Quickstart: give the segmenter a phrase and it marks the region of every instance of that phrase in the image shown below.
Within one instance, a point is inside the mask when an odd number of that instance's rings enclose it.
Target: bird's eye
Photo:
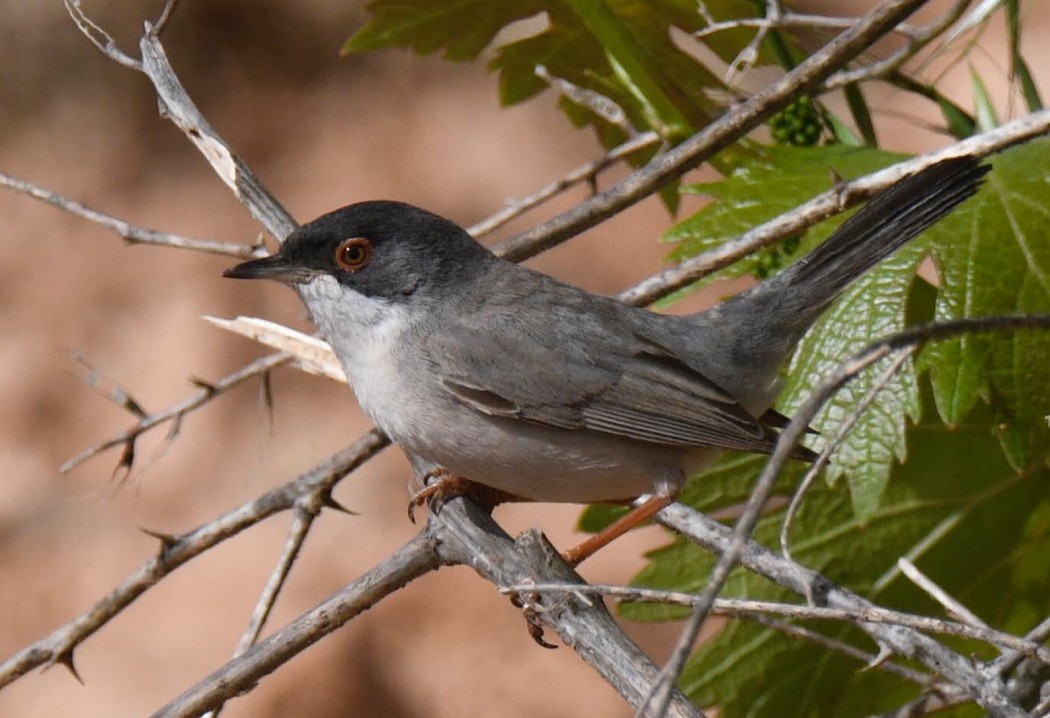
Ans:
[[[342,241],[335,250],[334,259],[336,265],[345,271],[356,272],[368,265],[372,257],[372,243],[364,237],[354,237]]]

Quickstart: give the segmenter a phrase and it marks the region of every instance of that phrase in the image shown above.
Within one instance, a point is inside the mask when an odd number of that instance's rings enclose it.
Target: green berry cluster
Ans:
[[[819,113],[814,103],[810,97],[804,96],[797,99],[770,119],[769,124],[773,138],[777,143],[803,147],[813,146],[819,141],[822,130],[822,125]]]
[[[765,279],[775,274],[787,264],[798,250],[800,242],[800,236],[792,236],[784,239],[777,245],[768,248],[755,256],[756,263],[753,273],[758,279]]]

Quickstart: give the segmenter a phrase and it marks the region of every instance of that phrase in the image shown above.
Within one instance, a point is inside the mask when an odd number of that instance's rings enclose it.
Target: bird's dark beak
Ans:
[[[292,264],[279,254],[275,254],[264,258],[252,260],[236,265],[224,271],[223,276],[228,278],[243,279],[269,279],[288,284],[296,284],[306,281],[315,274],[312,270]]]

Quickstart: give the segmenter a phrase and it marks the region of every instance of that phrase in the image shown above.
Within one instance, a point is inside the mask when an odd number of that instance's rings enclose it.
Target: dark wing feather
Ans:
[[[643,334],[645,322],[630,313],[641,312],[608,298],[590,296],[535,273],[523,282],[512,272],[500,279],[498,290],[478,298],[470,314],[443,318],[449,330],[430,334],[420,342],[446,389],[458,400],[485,414],[560,428],[593,431],[664,446],[729,448],[769,453],[777,435],[768,424],[752,416],[729,395],[673,353]]]

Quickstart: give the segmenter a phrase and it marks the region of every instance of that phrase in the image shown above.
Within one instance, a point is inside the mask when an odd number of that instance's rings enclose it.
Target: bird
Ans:
[[[296,289],[310,316],[336,354],[363,412],[415,462],[441,467],[438,473],[465,479],[507,496],[531,501],[585,503],[642,501],[626,516],[565,554],[573,565],[673,502],[687,479],[712,462],[721,449],[770,454],[787,419],[774,410],[783,365],[809,327],[851,283],[976,193],[989,167],[971,156],[944,159],[902,180],[870,200],[815,249],[774,276],[705,311],[685,316],[665,315],[597,295],[498,257],[454,222],[409,204],[385,200],[359,202],[328,213],[292,231],[276,253],[228,268],[226,278],[277,280]],[[799,445],[793,458],[812,460],[814,453]]]

